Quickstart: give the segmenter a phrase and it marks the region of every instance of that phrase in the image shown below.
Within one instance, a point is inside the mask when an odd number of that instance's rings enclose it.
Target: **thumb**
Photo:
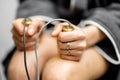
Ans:
[[[32,36],[33,35],[37,33],[41,27],[43,24],[44,26],[44,22],[43,22],[39,20],[33,20],[33,21],[30,25],[28,31],[28,35]]]
[[[51,35],[54,37],[57,37],[62,30],[62,27],[64,27],[60,24],[56,25],[55,25],[54,29]]]

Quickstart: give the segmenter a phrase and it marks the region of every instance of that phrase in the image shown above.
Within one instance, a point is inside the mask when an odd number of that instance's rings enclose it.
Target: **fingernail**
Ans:
[[[56,37],[57,36],[56,31],[53,31],[51,35],[51,36]]]
[[[52,35],[55,36],[61,31],[61,25],[58,25],[56,29],[52,32]]]
[[[34,31],[33,28],[30,28],[28,31],[29,36],[30,35],[33,35]]]
[[[52,35],[55,35],[56,33],[56,31],[54,31],[53,30]]]

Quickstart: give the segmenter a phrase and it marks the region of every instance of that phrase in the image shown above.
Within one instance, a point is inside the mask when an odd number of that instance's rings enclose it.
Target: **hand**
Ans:
[[[58,39],[58,51],[60,55],[61,58],[74,61],[79,61],[80,60],[80,56],[81,56],[83,52],[86,47],[86,38],[84,32],[80,28],[73,25],[72,25],[74,29],[73,31],[69,32],[63,32],[62,29],[65,25],[69,25],[67,23],[64,23],[56,25],[53,32],[52,31],[52,36],[55,37],[59,38]]]
[[[34,46],[37,34],[42,25],[44,25],[44,22],[39,20],[40,19],[32,19],[32,21],[28,27],[26,27],[25,31],[26,29],[26,50],[33,50],[34,48]],[[11,31],[13,35],[13,39],[16,46],[18,50],[23,50],[24,46],[23,43],[23,39],[24,31],[23,33],[24,25],[23,26],[22,21],[25,19],[22,18],[20,18],[13,21],[13,27]]]

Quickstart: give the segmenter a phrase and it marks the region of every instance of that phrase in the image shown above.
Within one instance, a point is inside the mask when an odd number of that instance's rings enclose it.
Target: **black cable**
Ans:
[[[70,27],[71,25],[72,24],[68,21],[64,19],[54,19],[48,22],[44,25],[42,26],[38,33],[35,43],[34,47],[35,49],[35,53],[36,63],[37,67],[36,65],[37,70],[36,68],[37,72],[36,70],[37,74],[37,80],[40,80],[40,70],[39,63],[39,59],[37,55],[37,43],[39,39],[39,37],[41,33],[47,26],[48,25],[52,23],[53,22],[58,21],[62,21],[67,22]],[[23,39],[24,43],[23,42],[24,48],[24,64],[26,73],[28,80],[30,80],[30,78],[27,66],[26,55],[26,30],[25,32],[26,24],[26,19],[28,18],[25,18],[24,21],[24,35]]]
[[[24,48],[24,64],[26,72],[26,73],[28,80],[30,80],[30,77],[28,71],[26,58],[26,30],[25,32],[26,24],[26,17],[24,20],[24,35],[23,39],[24,43],[23,42]]]

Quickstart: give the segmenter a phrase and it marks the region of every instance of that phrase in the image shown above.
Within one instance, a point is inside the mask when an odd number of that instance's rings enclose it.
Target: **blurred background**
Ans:
[[[1,63],[7,54],[11,49],[14,45],[13,41],[12,40],[12,35],[10,31],[12,27],[12,21],[15,19],[16,11],[18,4],[18,0],[0,0],[0,61]],[[1,75],[3,73],[1,72],[0,72]],[[1,77],[0,79],[1,80]]]

